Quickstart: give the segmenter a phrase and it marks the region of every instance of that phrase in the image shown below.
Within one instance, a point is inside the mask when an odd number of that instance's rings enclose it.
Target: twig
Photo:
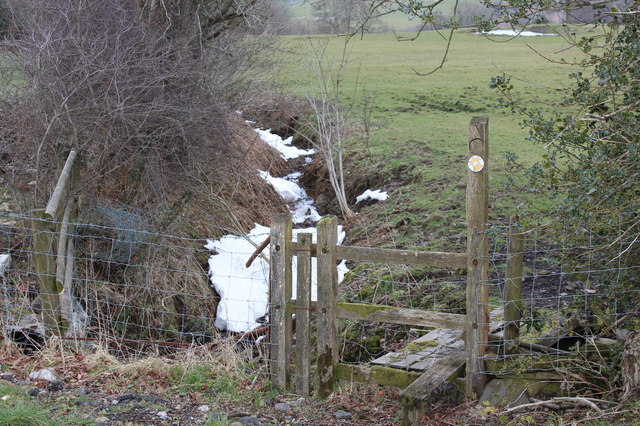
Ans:
[[[577,406],[585,406],[594,409],[600,414],[605,414],[590,398],[576,397],[557,397],[547,400],[539,401],[521,405],[507,409],[502,412],[504,414],[516,411],[523,409],[544,406],[556,409],[560,409],[561,407],[558,403],[566,402],[575,404]],[[601,400],[596,400],[599,402],[606,402]]]
[[[271,237],[269,236],[259,245],[251,256],[248,260],[245,265],[246,268],[249,268],[253,262],[270,243],[270,239]]]

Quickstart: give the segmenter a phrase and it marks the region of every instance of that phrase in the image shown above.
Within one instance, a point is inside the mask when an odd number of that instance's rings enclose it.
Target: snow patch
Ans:
[[[259,176],[273,186],[277,193],[288,203],[292,203],[307,197],[306,191],[300,187],[297,183],[291,181],[285,178],[279,178],[271,176],[268,172],[259,170]]]
[[[388,196],[387,192],[383,192],[380,190],[374,190],[368,189],[360,195],[356,197],[356,203],[370,199],[374,200],[383,201],[387,200]]]
[[[519,32],[515,30],[503,29],[498,29],[487,32],[481,33],[487,35],[508,36],[515,37],[520,36],[525,37],[548,36],[556,36],[556,34],[550,33],[540,33],[529,31],[523,31]]]
[[[308,150],[303,150],[291,145],[292,144],[293,136],[283,140],[279,135],[270,133],[270,130],[255,129],[255,130],[266,144],[274,148],[280,152],[282,158],[286,160],[307,156],[315,154],[315,150],[312,149]]]
[[[0,278],[4,278],[5,276],[5,272],[10,269],[11,262],[11,258],[10,254],[0,254]]]

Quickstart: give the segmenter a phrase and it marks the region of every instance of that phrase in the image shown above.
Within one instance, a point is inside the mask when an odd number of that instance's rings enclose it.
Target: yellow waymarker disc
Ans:
[[[475,156],[470,157],[468,161],[468,166],[469,170],[475,173],[480,172],[484,167],[484,162],[483,158],[477,155],[473,155]]]

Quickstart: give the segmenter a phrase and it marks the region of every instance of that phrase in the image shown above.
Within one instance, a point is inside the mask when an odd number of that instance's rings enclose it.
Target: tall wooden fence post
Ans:
[[[505,304],[504,313],[505,327],[504,331],[505,349],[506,353],[512,353],[518,346],[520,323],[522,316],[522,303],[521,296],[523,265],[523,249],[524,243],[523,234],[518,228],[519,217],[515,215],[510,218],[509,237],[509,245],[507,259],[505,282]]]
[[[32,222],[34,254],[33,254],[36,271],[39,284],[39,296],[43,307],[42,315],[45,326],[45,332],[49,335],[52,333],[56,335],[61,335],[60,322],[60,304],[59,293],[61,289],[57,289],[56,276],[56,262],[53,245],[54,241],[55,225],[46,219],[45,209],[38,209],[33,211],[34,218]]]
[[[337,236],[337,217],[326,217],[319,222],[317,231],[318,235],[317,248],[317,284],[318,288],[317,317],[317,342],[318,354],[317,358],[318,378],[318,388],[317,393],[320,398],[325,398],[332,394],[335,377],[335,370],[338,359],[338,325],[336,308],[338,291],[337,256],[336,252]]]
[[[466,200],[467,224],[468,228],[467,239],[467,293],[466,297],[467,317],[465,347],[466,345],[466,380],[465,393],[468,398],[475,399],[479,397],[483,390],[487,376],[482,373],[484,369],[484,362],[483,358],[488,339],[489,326],[488,303],[488,237],[487,233],[488,225],[488,167],[489,163],[488,134],[488,117],[474,117],[471,121],[469,128],[468,145],[468,180]]]
[[[297,247],[296,251],[297,259],[296,318],[296,392],[301,395],[309,395],[310,390],[309,381],[311,351],[310,340],[310,312],[311,290],[311,264],[312,234],[308,233],[300,233],[297,237]]]
[[[274,376],[274,385],[286,388],[289,384],[289,369],[291,350],[292,326],[292,318],[287,306],[292,297],[291,239],[292,235],[292,224],[290,215],[282,214],[277,216],[271,228],[270,259],[270,316],[271,328],[270,332],[271,354],[271,372]]]

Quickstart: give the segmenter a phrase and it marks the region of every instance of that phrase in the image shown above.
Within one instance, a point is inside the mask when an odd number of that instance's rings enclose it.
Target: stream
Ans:
[[[269,264],[265,257],[259,256],[248,269],[244,265],[257,246],[270,235],[270,227],[255,223],[254,227],[246,236],[228,235],[216,240],[208,240],[205,247],[213,252],[209,260],[209,274],[212,285],[220,296],[215,323],[218,330],[242,333],[250,331],[267,322],[269,278]],[[304,232],[313,233],[313,242],[316,243],[316,227],[294,228],[305,223],[317,223],[321,218],[314,205],[314,200],[309,198],[305,190],[299,186],[298,181],[302,174],[301,170],[283,177],[273,177],[266,171],[256,170],[257,174],[274,188],[287,204],[291,213],[294,226],[293,235]],[[313,161],[311,156],[315,154],[314,150],[302,150],[292,145],[292,138],[283,139],[267,130],[255,129],[264,143],[276,149],[285,160],[305,157],[305,166]],[[293,257],[293,298],[296,298],[296,257]],[[348,270],[344,261],[338,265],[339,283]],[[341,226],[338,226],[338,244],[342,243],[346,235]],[[317,285],[314,277],[312,283],[312,300],[317,300]],[[316,259],[312,257],[312,277],[316,276]],[[264,249],[263,253],[268,256],[269,250]]]

